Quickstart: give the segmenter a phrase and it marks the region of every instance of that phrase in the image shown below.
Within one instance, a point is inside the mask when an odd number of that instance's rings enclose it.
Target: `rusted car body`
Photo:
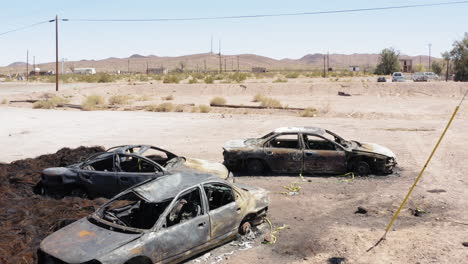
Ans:
[[[65,167],[48,168],[43,171],[41,175],[41,180],[37,188],[38,192],[42,194],[59,195],[85,196],[90,197],[104,197],[109,198],[134,185],[145,180],[179,172],[192,171],[214,174],[225,180],[229,177],[229,172],[223,164],[196,159],[180,157],[166,150],[152,146],[146,145],[127,145],[114,147],[104,152],[95,154],[84,161]]]
[[[38,252],[38,264],[67,263],[86,263],[90,264],[109,263],[117,264],[124,263],[171,263],[178,262],[234,239],[239,231],[247,225],[258,223],[267,213],[269,202],[266,189],[231,183],[209,174],[202,174],[190,172],[164,176],[141,183],[121,193],[105,204],[93,214],[77,221],[59,230],[45,238],[41,243]]]
[[[335,174],[341,174],[352,171],[360,175],[367,175],[371,173],[382,174],[390,174],[397,163],[395,154],[387,148],[373,143],[361,143],[357,141],[348,141],[329,131],[318,127],[282,127],[260,138],[254,138],[242,140],[233,140],[226,142],[223,148],[224,164],[232,171],[237,171],[245,169],[251,174],[261,174],[268,170],[277,173]]]

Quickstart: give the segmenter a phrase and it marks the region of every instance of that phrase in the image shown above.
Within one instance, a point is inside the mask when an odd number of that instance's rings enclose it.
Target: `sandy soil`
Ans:
[[[107,95],[123,93],[140,95],[144,93],[155,95],[155,102],[161,102],[160,96],[174,94],[176,103],[207,104],[213,96],[223,96],[232,104],[251,104],[252,95],[260,93],[276,98],[292,107],[313,106],[320,110],[316,118],[303,118],[294,113],[285,114],[280,110],[238,114],[234,112],[212,113],[155,113],[149,112],[36,110],[25,104],[0,105],[0,147],[0,161],[6,162],[53,152],[62,147],[75,147],[81,145],[102,145],[106,147],[132,143],[145,143],[161,146],[181,155],[222,161],[222,144],[229,139],[262,136],[276,127],[294,125],[324,127],[346,138],[366,142],[375,142],[391,148],[398,156],[399,168],[392,176],[357,178],[351,181],[342,181],[343,177],[308,177],[306,182],[301,182],[302,190],[298,196],[282,196],[283,186],[300,179],[294,176],[240,177],[239,182],[256,185],[270,190],[271,203],[269,216],[275,226],[288,225],[279,234],[277,244],[265,245],[256,242],[256,247],[229,255],[226,263],[329,263],[343,257],[347,263],[461,263],[468,258],[468,249],[461,244],[468,241],[466,226],[468,222],[468,179],[466,175],[468,150],[464,145],[468,138],[468,112],[464,103],[433,160],[386,240],[374,250],[366,252],[383,234],[386,226],[430,153],[467,84],[453,83],[439,83],[367,84],[359,80],[338,83],[318,80],[298,81],[294,83],[279,84],[247,82],[245,90],[237,84],[212,85],[114,84],[69,84],[62,94],[70,96],[77,104],[86,94],[97,93]],[[40,85],[20,94],[11,84],[0,84],[0,98],[38,98],[48,87]],[[413,216],[410,210],[417,207],[429,212],[420,217]],[[354,213],[358,206],[365,207],[369,212],[364,215]],[[354,94],[350,97],[337,96],[337,90]],[[441,188],[444,192],[427,192]],[[222,254],[222,247],[213,253]]]

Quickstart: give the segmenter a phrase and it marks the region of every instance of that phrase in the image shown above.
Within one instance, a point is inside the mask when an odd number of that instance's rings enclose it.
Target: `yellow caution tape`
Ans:
[[[277,236],[275,236],[279,231],[288,227],[287,225],[284,225],[280,227],[278,227],[274,230],[273,231],[273,226],[270,220],[266,217],[263,218],[268,222],[268,223],[270,227],[270,231],[271,241],[267,241],[265,240],[261,243],[266,244],[275,244],[277,241]]]

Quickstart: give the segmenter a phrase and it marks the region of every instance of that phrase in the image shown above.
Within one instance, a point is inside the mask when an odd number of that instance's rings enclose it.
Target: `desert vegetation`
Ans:
[[[125,95],[113,95],[108,99],[108,103],[111,105],[118,105],[129,104],[131,99],[132,99],[131,96]]]
[[[33,104],[33,108],[38,109],[51,109],[55,108],[60,104],[64,104],[68,102],[68,100],[62,97],[57,96],[53,96],[53,97],[38,101]]]
[[[211,105],[225,105],[227,101],[226,100],[225,98],[221,97],[217,96],[219,97],[215,97],[211,99],[210,104]]]
[[[82,109],[85,110],[89,111],[90,110],[95,110],[102,109],[104,105],[106,102],[104,97],[99,95],[94,94],[86,97],[83,101],[81,105]]]

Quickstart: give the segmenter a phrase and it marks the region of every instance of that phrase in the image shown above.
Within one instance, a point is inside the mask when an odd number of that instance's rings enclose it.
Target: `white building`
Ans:
[[[87,75],[91,75],[96,74],[96,72],[95,68],[75,68],[74,70],[73,68],[73,73],[78,74]]]

